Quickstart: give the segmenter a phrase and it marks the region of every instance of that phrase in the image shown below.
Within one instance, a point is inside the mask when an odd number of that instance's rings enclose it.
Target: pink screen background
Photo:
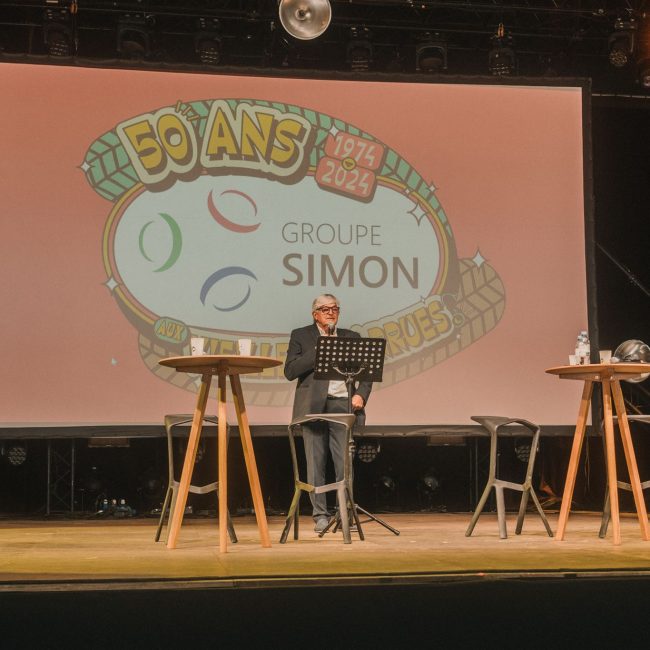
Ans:
[[[506,288],[506,310],[500,324],[465,350],[428,371],[376,392],[368,407],[368,424],[465,424],[474,414],[501,414],[524,417],[543,424],[569,424],[575,421],[581,386],[544,374],[545,368],[566,363],[578,333],[587,323],[582,154],[582,90],[577,88],[400,84],[217,76],[0,64],[0,83],[4,91],[0,112],[3,152],[0,162],[3,368],[0,390],[0,425],[159,423],[165,413],[191,412],[196,396],[161,381],[148,371],[138,355],[136,332],[121,314],[105,283],[100,244],[109,203],[91,190],[78,168],[90,143],[125,118],[178,102],[225,97],[248,97],[305,106],[354,124],[391,146],[438,188],[436,194],[452,226],[459,258],[472,258],[478,249],[499,274]],[[253,424],[287,423],[289,408],[251,407],[248,414]],[[309,323],[309,305],[295,313],[295,327]]]

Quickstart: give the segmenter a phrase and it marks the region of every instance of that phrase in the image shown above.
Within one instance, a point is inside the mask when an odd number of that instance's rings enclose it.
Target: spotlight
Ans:
[[[433,470],[429,470],[421,476],[420,481],[423,490],[430,493],[435,492],[440,486],[440,481],[436,475],[434,474]]]
[[[371,34],[369,29],[365,27],[352,27],[350,30],[346,60],[351,70],[357,72],[363,72],[368,71],[372,64],[373,60],[373,48],[370,39]]]
[[[43,33],[45,46],[49,55],[57,57],[67,57],[73,55],[76,49],[71,14],[76,13],[76,3],[72,3],[69,10],[65,7],[49,8],[45,11]]]
[[[126,14],[121,17],[118,22],[117,35],[117,52],[123,58],[133,60],[139,60],[148,58],[151,54],[151,27],[154,22],[153,16],[147,16],[137,13],[135,14]]]
[[[195,37],[195,51],[202,64],[209,65],[219,65],[221,61],[222,49],[222,41],[221,26],[219,20],[215,18],[212,19],[201,17],[198,22],[198,31]]]
[[[381,490],[386,492],[391,493],[395,492],[396,488],[396,482],[393,476],[389,474],[383,474],[379,479],[377,485]]]
[[[531,449],[531,441],[524,439],[515,439],[514,446],[514,450],[516,458],[523,463],[528,463],[530,457]]]
[[[279,0],[279,19],[285,30],[292,36],[301,40],[310,40],[322,35],[331,22],[331,8],[329,0]]]
[[[502,22],[498,27],[495,35],[491,37],[492,46],[489,52],[488,59],[488,67],[491,74],[495,76],[502,76],[509,75],[515,72],[516,68],[516,56],[512,44],[512,37],[506,32]]]
[[[3,447],[2,452],[11,466],[20,466],[26,461],[27,455],[27,451],[25,445],[16,442],[7,448]]]
[[[426,34],[422,41],[416,47],[416,71],[427,73],[436,73],[447,69],[447,43],[437,34],[432,35]]]
[[[618,68],[622,68],[629,64],[632,59],[634,49],[635,41],[636,24],[633,18],[626,21],[620,18],[615,21],[614,31],[610,36],[608,40],[609,56],[609,61],[611,65]]]
[[[374,461],[377,457],[380,451],[380,444],[373,442],[362,442],[358,447],[357,451],[357,455],[359,460],[365,463],[370,463]]]
[[[417,488],[421,504],[425,506],[424,511],[434,512],[446,512],[446,505],[439,503],[434,507],[434,501],[440,498],[441,480],[436,473],[432,466],[419,477],[417,484]]]

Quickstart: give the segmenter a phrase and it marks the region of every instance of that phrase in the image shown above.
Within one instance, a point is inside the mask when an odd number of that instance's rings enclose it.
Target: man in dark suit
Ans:
[[[346,413],[348,409],[347,389],[343,380],[317,380],[313,377],[318,336],[360,337],[359,333],[337,327],[340,310],[340,303],[333,294],[324,294],[317,297],[312,304],[313,324],[293,330],[290,337],[284,371],[285,377],[290,381],[297,379],[293,410],[293,419],[311,413]],[[325,471],[327,460],[328,448],[332,455],[337,482],[344,479],[344,456],[347,452],[347,441],[345,428],[339,424],[323,422],[301,425],[307,464],[307,482],[317,487],[325,484]],[[330,518],[326,502],[326,494],[310,494],[316,531],[321,532],[326,528]],[[365,417],[364,409],[372,387],[372,382],[360,382],[354,389],[352,397],[352,408],[357,414],[357,424],[363,424]]]

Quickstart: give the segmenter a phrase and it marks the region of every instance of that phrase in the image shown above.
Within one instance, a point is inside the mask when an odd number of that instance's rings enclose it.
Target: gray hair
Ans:
[[[328,303],[335,302],[337,306],[341,307],[339,301],[333,294],[320,294],[312,303],[312,312],[316,311],[319,306],[323,305]]]

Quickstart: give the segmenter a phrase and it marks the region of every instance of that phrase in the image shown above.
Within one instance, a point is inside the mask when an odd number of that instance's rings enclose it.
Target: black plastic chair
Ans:
[[[168,522],[171,521],[176,504],[179,482],[175,478],[174,465],[173,432],[174,427],[191,424],[194,416],[187,414],[173,414],[164,416],[164,424],[166,432],[168,457],[168,485],[154,541],[159,542],[167,513],[168,513]],[[215,491],[218,495],[219,481],[202,486],[189,485],[189,492],[195,494],[205,494]],[[228,512],[227,528],[231,542],[236,544],[237,538]],[[217,418],[213,416],[204,416],[203,423],[217,424]]]
[[[520,534],[523,526],[523,522],[529,497],[532,498],[538,512],[549,536],[554,537],[550,526],[532,486],[532,479],[535,460],[539,443],[540,427],[524,419],[495,416],[472,416],[472,419],[482,425],[490,433],[490,459],[488,480],[465,534],[467,537],[471,535],[486,503],[492,487],[496,492],[497,513],[500,537],[503,539],[507,538],[504,496],[504,488],[522,492],[515,533]],[[532,436],[531,446],[524,483],[520,484],[502,480],[497,477],[497,458],[499,429],[512,424],[519,424],[529,431]]]

